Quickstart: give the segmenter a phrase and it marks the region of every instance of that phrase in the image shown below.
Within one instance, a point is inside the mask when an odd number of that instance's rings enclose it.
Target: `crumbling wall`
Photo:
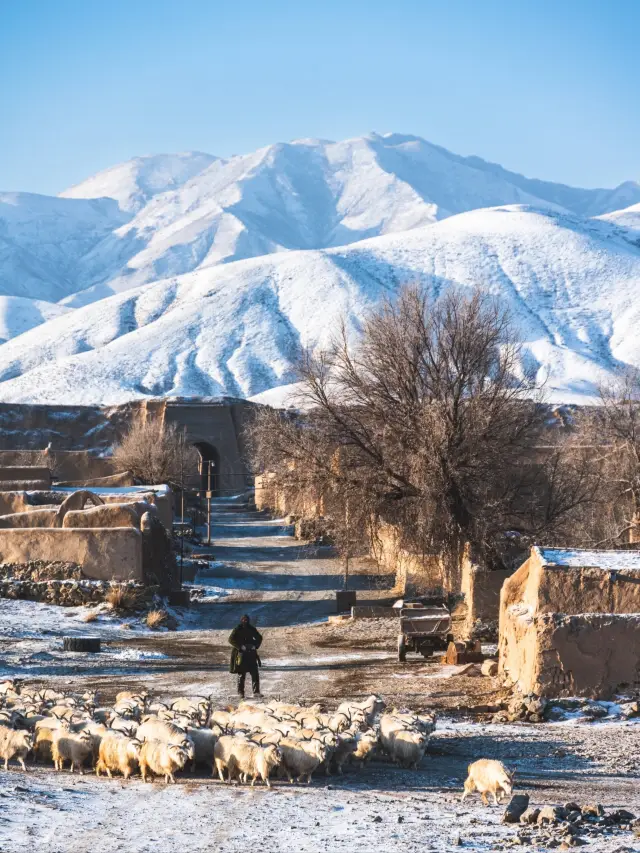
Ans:
[[[591,614],[567,615],[555,613],[521,619],[511,634],[503,671],[514,680],[514,685],[522,694],[535,693],[542,697],[583,696],[606,699],[622,691],[639,689],[640,685],[640,614]],[[503,646],[501,642],[501,660]]]
[[[132,486],[136,485],[134,475],[129,471],[126,471],[105,476],[91,477],[77,480],[61,481],[56,484],[61,487],[76,487],[80,488],[101,487],[121,487]]]
[[[640,683],[640,577],[637,571],[612,571],[606,568],[553,565],[545,564],[535,548],[530,557],[503,585],[500,598],[499,665],[501,674],[519,691],[525,694],[533,692],[546,697],[576,695],[605,698],[620,689]]]
[[[0,517],[0,529],[35,528],[51,528],[55,526],[58,514],[58,508],[52,508],[32,507],[31,511],[5,515]]]
[[[142,550],[141,532],[132,528],[58,529],[26,528],[22,529],[0,529],[0,563],[24,563],[42,560],[68,562],[80,565],[86,577],[101,580],[113,579],[143,581]]]
[[[498,622],[500,612],[500,595],[502,587],[505,581],[512,573],[508,570],[488,570],[473,560],[468,546],[464,552],[461,564],[461,587],[460,591],[463,596],[464,616],[463,636],[470,637],[474,626],[478,620],[484,622]]]
[[[62,528],[110,528],[127,527],[140,528],[140,518],[133,505],[117,504],[111,504],[80,510],[72,510],[66,513],[62,523]],[[26,513],[29,518],[34,513]]]
[[[288,514],[286,495],[282,489],[278,489],[276,485],[276,475],[272,473],[255,476],[255,501],[256,509],[260,511],[271,511],[280,515],[284,515]]]

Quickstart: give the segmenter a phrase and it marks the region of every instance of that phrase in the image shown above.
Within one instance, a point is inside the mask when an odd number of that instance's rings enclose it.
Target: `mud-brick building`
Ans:
[[[634,690],[640,688],[640,552],[633,550],[602,551],[568,550],[533,547],[528,560],[501,586],[499,638],[500,672],[522,693],[536,693],[543,696],[585,696],[604,699],[620,691]]]
[[[50,468],[57,479],[71,481],[108,476],[116,472],[110,458],[111,450],[133,422],[154,419],[186,429],[187,437],[199,452],[201,488],[207,488],[210,465],[212,492],[222,494],[243,491],[251,481],[248,471],[244,429],[255,409],[255,405],[240,399],[224,397],[202,399],[169,398],[140,400],[113,407],[29,405],[0,403],[0,467],[22,465],[38,465]]]

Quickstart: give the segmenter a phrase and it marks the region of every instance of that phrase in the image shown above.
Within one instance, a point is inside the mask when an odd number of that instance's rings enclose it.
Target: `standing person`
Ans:
[[[261,663],[258,653],[259,648],[262,642],[262,636],[250,622],[250,617],[245,614],[241,619],[239,624],[232,632],[229,637],[229,642],[233,649],[231,655],[230,672],[238,675],[237,690],[240,697],[244,698],[245,692],[245,681],[247,672],[251,675],[253,695],[259,697],[260,693],[259,667]]]

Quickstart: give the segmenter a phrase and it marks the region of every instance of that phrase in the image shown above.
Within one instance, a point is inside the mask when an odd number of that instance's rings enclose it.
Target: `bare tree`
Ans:
[[[315,356],[307,353],[300,364],[303,413],[294,416],[266,410],[258,415],[252,433],[255,459],[262,470],[274,471],[281,482],[300,489],[301,500],[310,493],[343,507],[347,501],[356,525],[365,530],[364,517],[384,518],[399,524],[407,545],[418,552],[453,556],[452,566],[467,541],[490,561],[495,557],[506,531],[529,537],[556,529],[572,510],[589,500],[594,490],[588,467],[574,455],[571,462],[559,444],[541,452],[535,448],[550,441],[545,429],[545,413],[535,381],[521,374],[520,348],[506,313],[495,300],[477,291],[469,296],[453,291],[432,302],[422,288],[412,286],[401,291],[396,302],[386,301],[365,320],[359,342],[353,345],[344,327],[330,349]]]
[[[640,371],[630,367],[616,379],[600,388],[601,406],[585,415],[584,441],[589,443],[592,459],[599,467],[599,487],[596,501],[582,513],[580,528],[583,544],[593,547],[619,547],[638,540],[640,509]]]
[[[144,421],[136,421],[131,425],[119,444],[114,448],[113,457],[115,463],[123,470],[128,470],[143,484],[152,484],[169,483],[184,488],[185,477],[197,466],[198,454],[196,450],[187,440],[185,429],[180,429],[174,424],[164,424],[160,419]]]

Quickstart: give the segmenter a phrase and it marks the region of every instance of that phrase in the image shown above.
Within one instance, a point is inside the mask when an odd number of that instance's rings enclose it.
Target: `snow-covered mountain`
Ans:
[[[213,396],[224,393],[248,397],[293,380],[292,363],[300,347],[325,344],[338,316],[346,315],[354,331],[365,308],[406,281],[423,281],[437,296],[444,288],[484,286],[509,305],[525,342],[525,369],[537,370],[555,396],[570,399],[593,392],[595,382],[624,362],[640,363],[640,341],[634,333],[640,322],[640,251],[624,229],[600,220],[585,220],[570,214],[517,205],[468,212],[429,226],[327,250],[292,251],[202,269],[125,292],[54,319],[0,347],[0,398],[7,401],[80,403],[87,400],[114,403],[140,396],[181,395]]]
[[[225,159],[202,153],[140,157],[100,173],[54,198],[17,192],[0,195],[0,340],[20,336],[0,345],[0,399],[49,402],[116,402],[142,395],[256,395],[292,381],[291,364],[301,345],[322,343],[334,319],[344,311],[355,328],[363,311],[381,295],[411,280],[424,280],[437,292],[450,285],[487,287],[509,302],[526,341],[526,367],[550,373],[549,387],[568,397],[590,392],[596,379],[628,361],[640,364],[640,352],[627,332],[636,320],[634,305],[640,282],[640,184],[629,181],[614,189],[587,190],[527,178],[475,157],[460,157],[415,136],[373,134],[340,142],[300,140]]]
[[[640,204],[635,204],[620,210],[617,210],[599,217],[604,220],[608,221],[636,232],[640,241]]]

